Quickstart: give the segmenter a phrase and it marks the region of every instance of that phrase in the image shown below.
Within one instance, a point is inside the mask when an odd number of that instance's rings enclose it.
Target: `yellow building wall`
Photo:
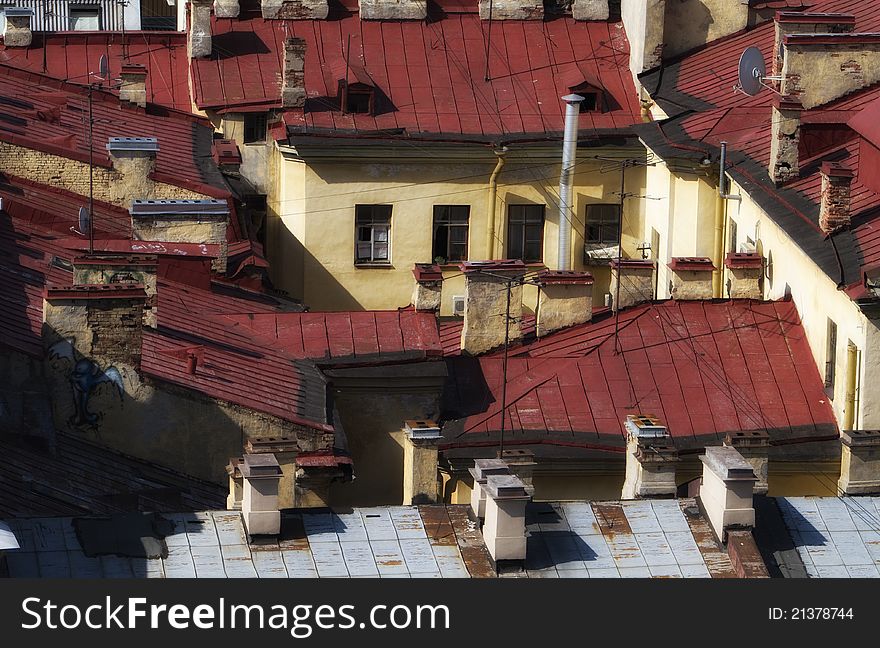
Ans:
[[[374,161],[316,160],[305,162],[290,154],[276,151],[271,160],[277,179],[268,199],[270,222],[268,251],[275,285],[302,300],[313,310],[393,309],[410,305],[413,286],[412,268],[415,263],[432,262],[433,211],[434,205],[470,205],[468,254],[471,260],[485,260],[488,243],[488,179],[495,165],[491,154],[459,160],[403,159],[379,159]],[[494,257],[506,257],[506,213],[510,204],[545,204],[543,265],[557,268],[558,204],[559,163],[537,160],[511,152],[498,181]],[[585,269],[583,254],[586,206],[591,203],[619,203],[620,172],[607,163],[581,158],[575,170],[573,188],[572,251],[573,269]],[[355,208],[359,204],[392,204],[390,259],[389,267],[356,267],[355,262]],[[642,240],[642,200],[631,199],[624,205],[623,254],[631,257]],[[464,294],[464,282],[456,264],[445,267],[441,314],[452,314],[452,297]],[[639,196],[644,193],[644,168],[628,169],[626,191]],[[611,274],[599,266],[595,291],[597,303],[601,302]],[[526,312],[533,310],[538,295],[527,286],[523,300]]]

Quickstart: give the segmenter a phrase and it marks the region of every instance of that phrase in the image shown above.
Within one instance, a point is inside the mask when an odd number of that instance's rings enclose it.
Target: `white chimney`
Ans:
[[[753,506],[753,494],[756,477],[752,467],[735,448],[726,446],[707,447],[705,455],[699,456],[703,466],[702,481],[699,492],[699,499],[711,527],[720,541],[725,542],[727,531],[733,529],[751,529],[755,523],[755,512]]]
[[[471,495],[471,510],[476,518],[481,519],[485,518],[486,500],[486,486],[487,480],[490,475],[498,475],[509,474],[509,470],[507,465],[502,459],[476,459],[474,462],[474,467],[468,469],[473,479],[474,483]]]
[[[625,500],[649,498],[674,498],[677,492],[676,469],[679,459],[678,453],[671,443],[671,438],[666,427],[655,417],[643,415],[628,415],[624,424],[627,434],[625,480],[620,498]]]
[[[841,434],[842,451],[841,460],[841,473],[838,485],[838,490],[845,495],[880,494],[880,430],[843,430]]]
[[[494,562],[505,560],[525,560],[526,553],[525,509],[530,497],[526,490],[525,485],[518,477],[511,475],[488,475],[485,487],[487,496],[486,501],[485,521],[482,532],[486,546]]]
[[[243,490],[241,508],[247,533],[252,536],[257,535],[279,535],[281,520],[279,506],[279,483],[282,476],[282,470],[274,454],[247,454],[239,466],[239,470],[243,480]]]

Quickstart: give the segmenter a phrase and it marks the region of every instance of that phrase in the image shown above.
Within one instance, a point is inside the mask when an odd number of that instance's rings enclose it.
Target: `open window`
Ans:
[[[348,83],[342,80],[340,83],[340,105],[343,112],[349,114],[367,114],[371,115],[375,113],[375,88],[369,85],[360,82]]]
[[[586,81],[570,88],[571,92],[584,97],[584,99],[580,104],[580,113],[595,112],[605,112],[607,108],[607,103],[603,89],[589,82]]]

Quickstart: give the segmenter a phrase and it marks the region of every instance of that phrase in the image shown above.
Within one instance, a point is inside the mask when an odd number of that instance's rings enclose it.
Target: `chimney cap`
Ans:
[[[585,97],[575,93],[563,96],[560,98],[567,104],[572,104],[579,103],[585,100]]]
[[[728,268],[763,268],[763,257],[756,252],[729,252],[725,258],[725,266]]]
[[[127,63],[121,66],[120,70],[121,74],[138,75],[142,75],[147,76],[148,70],[146,66],[141,64]]]
[[[560,285],[575,284],[582,285],[595,283],[591,273],[587,272],[563,270],[544,270],[537,275],[536,280],[537,285]]]
[[[849,32],[845,33],[809,33],[787,34],[783,36],[783,42],[786,46],[791,45],[814,46],[875,44],[880,43],[880,33],[872,32],[862,32],[856,33]]]
[[[613,258],[610,262],[611,269],[622,268],[632,268],[653,269],[655,261],[648,259],[637,259]]]
[[[229,214],[229,207],[227,201],[215,199],[187,200],[137,199],[132,201],[129,211],[132,216],[152,216],[159,215],[163,216],[176,215],[218,215],[225,216]]]
[[[715,446],[705,448],[705,454],[700,456],[701,462],[714,473],[723,480],[757,480],[753,468],[734,447],[726,446]]]
[[[525,483],[517,476],[510,474],[497,474],[493,475],[489,475],[486,480],[486,493],[494,499],[527,499],[530,497],[527,493]]]
[[[775,21],[779,23],[812,24],[855,24],[855,17],[853,14],[843,13],[800,12],[786,11],[778,11],[775,15]]]
[[[412,272],[414,277],[417,282],[427,282],[442,281],[443,278],[440,266],[436,264],[424,263],[416,263],[413,267]]]
[[[880,430],[845,430],[841,432],[841,442],[845,445],[849,447],[880,446]]]
[[[243,458],[243,462],[239,468],[243,477],[252,479],[269,478],[280,478],[282,475],[282,470],[274,454],[270,453],[261,453],[259,454],[246,454]]]
[[[478,481],[484,483],[489,475],[496,475],[509,474],[509,467],[505,461],[495,458],[490,459],[478,459],[474,460],[474,467],[470,471],[473,477]]]
[[[110,137],[106,147],[108,151],[137,151],[158,152],[160,149],[157,137]]]
[[[725,437],[724,441],[725,445],[731,446],[736,448],[741,447],[747,448],[752,447],[765,447],[770,445],[770,434],[764,430],[751,430],[749,431],[744,431],[728,432]]]
[[[436,439],[442,437],[440,427],[435,421],[429,420],[405,420],[405,433],[412,439]]]
[[[112,284],[76,284],[65,287],[47,287],[44,292],[46,300],[57,299],[73,299],[77,300],[106,299],[134,299],[147,300],[147,295],[143,284],[120,283]]]
[[[33,8],[17,7],[7,7],[4,12],[5,17],[25,17],[23,16],[33,17],[35,13]]]
[[[666,265],[674,271],[684,271],[711,272],[716,269],[711,259],[707,257],[675,257]]]
[[[116,266],[145,266],[143,267],[155,266],[159,263],[157,255],[145,255],[93,254],[86,256],[78,256],[73,259],[74,266],[81,265]]]
[[[483,272],[514,271],[525,271],[527,266],[521,259],[504,259],[500,260],[472,261],[462,262],[458,267],[466,274]]]
[[[829,177],[848,178],[853,178],[854,174],[853,170],[838,162],[825,161],[821,165],[820,170],[822,174]]]
[[[669,435],[667,427],[663,425],[659,419],[652,415],[632,414],[628,414],[624,425],[626,429],[632,436],[641,439],[659,439],[668,437]]]

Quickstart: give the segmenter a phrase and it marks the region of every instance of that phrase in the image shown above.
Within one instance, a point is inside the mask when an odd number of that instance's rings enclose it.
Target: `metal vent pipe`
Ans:
[[[577,147],[578,123],[581,102],[584,101],[584,97],[576,94],[571,94],[561,98],[566,104],[562,160],[559,190],[559,225],[557,270],[570,270],[571,246],[571,210],[572,194],[571,189],[573,170],[575,163]]]

